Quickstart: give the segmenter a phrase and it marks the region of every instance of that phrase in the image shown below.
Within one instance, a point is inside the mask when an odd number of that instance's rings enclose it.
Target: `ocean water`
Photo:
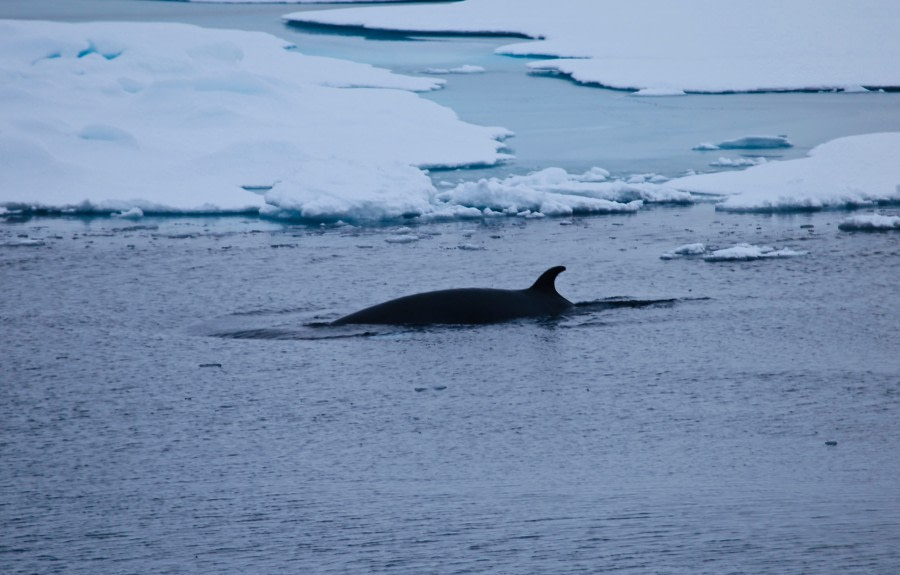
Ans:
[[[686,207],[651,207],[633,215],[531,220],[507,218],[398,227],[301,226],[247,218],[145,218],[135,222],[102,218],[4,218],[0,226],[0,568],[3,573],[834,573],[887,574],[900,572],[900,336],[897,329],[900,234],[840,232],[841,212],[764,215],[718,213],[710,203]],[[676,107],[682,124],[708,124],[703,141],[760,133],[802,134],[798,148],[849,119],[834,117],[832,105],[847,107],[862,133],[876,118],[890,128],[898,113],[855,95],[819,94],[694,97],[644,103],[556,79],[515,75],[507,76],[541,95],[620,107],[622,125],[637,126],[634,146],[654,132],[640,107]],[[478,327],[372,328],[315,325],[395,296],[448,287],[525,287],[552,265],[567,265],[556,286],[570,301],[589,302],[615,297],[674,301],[644,307],[590,308],[559,318]],[[579,132],[575,106],[529,117],[525,103],[502,119],[475,105],[474,96],[498,80],[489,74],[451,79],[449,89],[433,95],[483,123],[517,122],[516,151],[528,157],[492,173],[553,165],[664,173],[689,168],[695,153],[647,145],[647,155],[616,163],[615,156],[557,149],[558,131],[590,141],[591,127]],[[285,7],[201,7],[183,3],[97,0],[79,3],[5,3],[3,10],[64,6],[68,18],[151,16],[214,25],[255,27]],[[715,250],[742,243],[792,249],[805,255],[752,261],[707,262],[701,258],[659,259],[679,246],[698,242]],[[492,39],[431,41],[432,66],[471,62]],[[308,47],[345,56],[371,40],[310,34]],[[698,139],[667,125],[676,138]],[[740,112],[759,109],[755,122]]]
[[[2,393],[0,400],[3,535],[0,564],[7,573],[224,573],[581,573],[602,571],[680,573],[892,573],[900,566],[898,484],[900,473],[900,368],[896,284],[900,247],[898,235],[838,232],[838,213],[772,217],[722,215],[702,205],[587,219],[450,223],[414,228],[421,240],[404,244],[388,242],[399,230],[289,227],[251,220],[145,219],[136,225],[103,219],[7,221],[0,229]],[[671,304],[581,313],[558,319],[468,328],[345,328],[309,327],[378,301],[416,291],[458,286],[523,287],[555,263],[568,265],[557,286],[573,302],[615,297],[677,300]],[[723,248],[743,241],[807,251],[805,256],[747,262],[659,259],[660,254],[695,240]]]

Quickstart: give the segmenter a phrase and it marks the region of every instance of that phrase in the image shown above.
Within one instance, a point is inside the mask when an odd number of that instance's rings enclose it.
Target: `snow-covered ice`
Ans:
[[[717,208],[728,211],[781,211],[848,208],[900,201],[900,133],[878,133],[839,138],[812,149],[807,158],[761,164],[739,172],[724,172],[696,175],[670,180],[666,186],[689,192],[728,196]]]
[[[635,97],[661,97],[684,96],[687,94],[682,89],[658,88],[644,88],[630,94]]]
[[[644,94],[713,93],[800,90],[860,90],[900,85],[900,33],[900,3],[889,0],[823,3],[816,0],[737,0],[726,2],[711,0],[617,0],[601,3],[591,0],[568,0],[559,4],[538,0],[517,0],[513,10],[508,0],[471,0],[443,4],[356,8],[288,14],[291,21],[407,32],[492,34],[523,36],[534,40],[499,47],[498,53],[516,56],[547,56],[528,65],[531,70],[565,74],[577,81],[620,89],[639,90]]]
[[[728,167],[732,168],[745,167],[763,164],[767,162],[766,157],[743,157],[739,158],[719,157],[716,161],[710,162],[710,166],[719,167]]]
[[[530,174],[460,183],[438,192],[427,169],[494,165],[510,158],[503,150],[509,130],[463,123],[454,112],[414,93],[441,88],[442,79],[404,76],[363,64],[302,54],[288,42],[263,33],[204,29],[180,24],[99,23],[69,24],[30,21],[0,21],[0,156],[0,209],[92,213],[128,218],[161,213],[249,213],[275,218],[333,221],[378,221],[416,217],[427,220],[506,216],[535,217],[598,213],[633,213],[647,203],[693,203],[699,194],[728,196],[719,207],[726,210],[787,210],[861,206],[898,201],[900,135],[893,133],[843,138],[816,148],[807,159],[756,165],[741,173],[696,175],[671,181],[650,173],[613,180],[600,167],[578,175],[553,167]],[[710,145],[710,149],[768,149],[791,145],[785,136],[746,136]],[[448,10],[465,4],[393,7],[401,14]],[[515,25],[520,12],[542,11],[528,0],[515,14],[504,14]],[[724,158],[715,164],[733,168],[752,160]],[[559,9],[564,13],[588,7],[580,1]],[[489,28],[504,20],[498,14],[481,22]],[[489,0],[471,0],[475,8],[492,6]],[[477,73],[475,65],[445,71]],[[336,14],[382,14],[337,10]]]
[[[437,201],[449,204],[466,206],[511,215],[524,215],[565,216],[574,214],[636,212],[645,203],[692,203],[694,198],[689,194],[670,187],[663,183],[651,183],[642,178],[635,182],[608,179],[609,173],[600,168],[594,168],[582,174],[571,174],[561,168],[549,168],[525,175],[514,175],[504,178],[485,178],[475,182],[464,182],[451,189],[437,194]]]
[[[696,151],[735,150],[760,150],[786,148],[793,147],[793,144],[788,140],[787,136],[781,135],[776,136],[754,135],[752,136],[745,136],[720,142],[716,144],[706,142],[699,144],[692,149]]]
[[[744,261],[793,257],[805,255],[809,252],[795,250],[788,248],[779,248],[742,243],[737,244],[731,247],[718,249],[710,249],[705,243],[693,243],[678,247],[670,252],[663,253],[659,258],[665,260],[699,257],[708,262],[735,261]]]
[[[665,260],[674,259],[681,257],[700,256],[705,254],[707,250],[705,243],[693,243],[678,247],[671,252],[667,252],[661,255],[660,258]]]
[[[878,214],[864,214],[847,217],[838,225],[839,229],[846,231],[885,231],[896,230],[900,231],[900,216],[890,216]]]
[[[113,212],[111,215],[112,217],[124,219],[140,219],[144,217],[144,211],[137,207],[134,207],[128,210],[120,212]]]
[[[746,261],[760,259],[769,259],[802,256],[808,253],[805,251],[799,251],[788,248],[783,248],[779,249],[768,246],[759,246],[745,243],[741,243],[729,248],[725,248],[712,251],[703,255],[703,259],[710,262],[731,261]]]
[[[397,244],[410,243],[418,241],[421,239],[419,235],[410,233],[405,233],[403,234],[398,234],[390,235],[384,238],[384,241],[388,243],[395,243]]]
[[[786,136],[780,135],[778,136],[746,136],[721,142],[717,144],[717,149],[768,149],[789,148],[793,146]]]
[[[4,239],[0,240],[0,247],[8,247],[12,248],[25,247],[40,247],[46,245],[43,240],[27,238],[14,238],[12,239]]]
[[[487,70],[484,67],[475,65],[467,65],[469,64],[451,68],[426,68],[423,72],[427,74],[443,75],[448,74],[474,74],[483,73]]]
[[[32,21],[0,21],[0,158],[0,205],[13,209],[126,214],[135,207],[146,213],[202,213],[245,212],[279,216],[284,211],[304,217],[395,217],[429,210],[435,191],[423,168],[495,164],[509,157],[501,152],[506,129],[465,124],[450,110],[413,93],[441,87],[442,80],[404,76],[364,64],[301,54],[290,43],[263,33],[206,29],[182,24],[104,23],[68,24]]]

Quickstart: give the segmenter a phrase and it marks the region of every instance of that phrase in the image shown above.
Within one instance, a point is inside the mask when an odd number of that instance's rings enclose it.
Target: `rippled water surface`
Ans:
[[[628,216],[531,220],[516,218],[373,228],[303,226],[240,218],[0,219],[0,573],[691,573],[900,573],[900,338],[898,334],[900,234],[839,232],[840,212],[768,216],[717,213],[710,203],[687,207],[653,207]],[[750,95],[643,101],[515,71],[524,63],[491,55],[494,39],[418,43],[396,68],[485,64],[487,74],[453,79],[447,90],[431,95],[469,120],[512,127],[518,162],[487,173],[494,175],[553,165],[582,170],[595,164],[616,171],[675,173],[710,161],[688,148],[699,140],[786,132],[795,140],[794,156],[830,137],[900,126],[896,95]],[[409,293],[453,287],[521,288],[554,264],[568,266],[556,285],[571,301],[672,300],[649,306],[585,306],[561,318],[476,327],[332,327],[320,325],[368,305]],[[285,6],[196,6],[182,3],[91,0],[75,4],[10,0],[0,15],[34,16],[35,6],[54,6],[63,19],[140,17],[297,34],[307,51],[397,62],[397,53],[365,49],[374,40],[316,35],[285,28],[276,18]],[[699,242],[714,250],[742,243],[791,249],[804,255],[753,261],[710,262],[698,257],[659,259],[679,246]],[[471,177],[473,173],[441,173],[437,179]]]
[[[2,393],[0,400],[3,537],[0,562],[5,572],[575,573],[601,571],[695,573],[892,573],[899,567],[900,371],[896,281],[900,251],[899,235],[838,232],[839,213],[775,217],[722,215],[705,205],[591,219],[451,223],[413,228],[415,243],[390,243],[397,229],[303,228],[247,220],[147,219],[136,225],[110,220],[33,220],[0,225]],[[590,310],[567,317],[470,328],[310,328],[370,303],[416,291],[460,286],[523,287],[555,263],[568,265],[557,286],[573,302],[615,297],[678,300],[668,305]],[[808,250],[807,256],[751,262],[661,261],[659,255],[693,240],[724,247],[742,241]]]

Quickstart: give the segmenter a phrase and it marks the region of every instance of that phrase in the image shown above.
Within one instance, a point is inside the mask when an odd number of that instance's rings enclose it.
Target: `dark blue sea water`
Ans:
[[[779,215],[725,214],[701,204],[689,207],[654,207],[629,216],[530,220],[507,218],[410,226],[354,227],[300,226],[247,218],[145,218],[137,222],[98,218],[6,218],[0,221],[0,567],[3,573],[784,573],[895,573],[900,571],[900,434],[899,233],[843,233],[841,211]],[[514,128],[521,162],[497,171],[557,165],[668,173],[693,167],[664,146],[756,133],[800,134],[798,147],[811,146],[842,122],[830,106],[852,106],[864,132],[872,109],[854,96],[816,94],[691,97],[649,104],[558,80],[523,76],[519,81],[577,103],[595,97],[648,135],[653,131],[640,107],[672,106],[678,125],[708,125],[694,134],[668,126],[644,156],[621,159],[596,151],[557,149],[562,140],[593,141],[568,108],[552,123],[520,102],[499,120],[473,103],[479,77],[494,86],[491,74],[456,79],[435,98],[460,109],[464,118]],[[446,287],[527,287],[546,267],[567,265],[556,286],[570,301],[585,302],[618,296],[674,302],[638,308],[589,309],[560,318],[479,327],[373,328],[311,327],[387,298]],[[95,0],[81,3],[33,3],[63,9],[66,16],[148,17],[254,28],[285,8]],[[788,258],[710,263],[699,258],[659,259],[679,246],[697,242],[724,248],[743,242],[807,252]],[[471,64],[487,39],[433,45]],[[321,36],[319,50],[345,56],[363,39]],[[470,82],[468,97],[451,86]],[[821,104],[821,112],[787,113]],[[894,122],[897,112],[890,108],[880,120]],[[407,243],[390,242],[399,235],[418,237]]]

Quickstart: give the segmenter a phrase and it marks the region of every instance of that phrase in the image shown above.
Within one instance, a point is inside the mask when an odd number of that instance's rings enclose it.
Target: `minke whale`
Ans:
[[[555,278],[565,270],[565,266],[556,266],[547,270],[527,289],[513,290],[485,288],[470,288],[450,289],[421,293],[398,298],[366,308],[333,321],[331,325],[362,324],[418,325],[443,324],[488,324],[523,318],[532,318],[559,315],[575,306],[556,291]]]

